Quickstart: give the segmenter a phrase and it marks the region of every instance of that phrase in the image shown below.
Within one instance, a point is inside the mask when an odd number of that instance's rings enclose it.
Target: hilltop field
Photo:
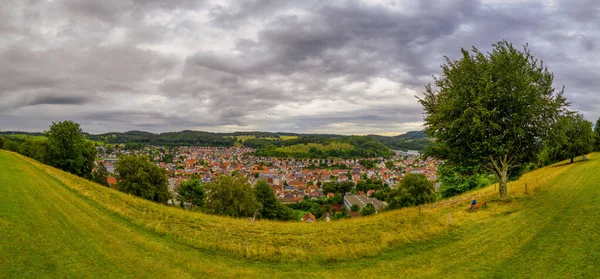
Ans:
[[[296,222],[284,223],[227,218],[186,211],[149,202],[90,182],[11,152],[0,150],[0,278],[69,277],[194,278],[200,277],[269,278],[432,278],[498,277],[503,278],[528,277],[585,277],[592,278],[600,276],[600,175],[600,155],[592,154],[589,161],[579,161],[574,164],[559,163],[527,174],[509,185],[510,199],[498,201],[494,185],[451,199],[418,208],[408,208],[356,219],[308,224]],[[470,212],[466,210],[471,199],[488,202],[489,208]]]

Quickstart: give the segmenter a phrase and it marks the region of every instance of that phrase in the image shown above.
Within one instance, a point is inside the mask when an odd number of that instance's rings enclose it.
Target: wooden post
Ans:
[[[528,194],[527,183],[525,183],[525,194]]]
[[[449,220],[449,225],[452,226],[452,217],[450,212],[448,216]]]
[[[420,204],[418,207],[419,211],[419,216],[421,213],[421,209]]]

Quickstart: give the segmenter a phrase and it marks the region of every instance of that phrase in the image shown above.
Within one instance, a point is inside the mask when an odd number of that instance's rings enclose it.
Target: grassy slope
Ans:
[[[595,173],[600,166],[600,160],[593,155],[591,161],[564,166],[550,167],[531,173],[511,185],[513,201],[509,203],[492,202],[490,208],[472,213],[463,210],[472,195],[479,200],[493,200],[493,187],[423,208],[421,215],[413,208],[378,215],[374,217],[333,223],[301,224],[249,223],[244,221],[184,212],[145,202],[83,181],[16,155],[1,151],[0,156],[0,277],[70,276],[79,277],[88,275],[118,277],[251,277],[337,277],[341,275],[353,277],[598,277],[600,273],[600,234],[596,231],[600,224],[600,204],[597,198],[600,194],[600,176]],[[302,258],[300,263],[275,261],[274,255],[260,251],[258,242],[287,247],[286,242],[293,242],[297,249],[316,256]],[[197,238],[210,238],[213,233],[225,239],[247,236],[250,249],[243,252],[204,245]],[[176,221],[177,230],[161,228],[161,222],[149,223],[131,212],[138,207],[143,208],[147,219],[160,219],[162,214]],[[375,252],[346,257],[344,246],[362,249],[371,246]],[[176,234],[187,226],[195,228],[196,234],[187,237]],[[522,194],[525,181],[533,194]],[[453,219],[453,227],[447,225],[449,212]],[[323,247],[342,251],[321,252]],[[345,239],[338,246],[334,245],[335,239]],[[114,205],[121,202],[122,209]],[[340,261],[331,263],[337,257]]]

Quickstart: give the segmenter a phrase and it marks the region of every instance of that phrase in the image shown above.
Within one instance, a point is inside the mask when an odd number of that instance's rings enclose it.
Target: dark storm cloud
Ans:
[[[486,52],[494,42],[505,39],[518,46],[528,43],[534,55],[540,58],[555,74],[555,86],[560,89],[564,85],[573,109],[580,110],[590,119],[598,118],[600,79],[595,78],[599,32],[597,26],[600,3],[596,1],[488,1],[464,0],[426,1],[278,1],[270,0],[230,1],[150,1],[132,0],[82,1],[68,0],[23,2],[11,0],[0,6],[0,96],[0,130],[22,126],[23,130],[44,130],[51,120],[73,119],[81,122],[84,129],[93,133],[116,130],[145,129],[156,132],[179,129],[232,130],[258,130],[306,132],[354,133],[358,134],[400,132],[418,128],[422,118],[421,108],[415,98],[440,70],[444,55],[454,59],[460,56],[460,49],[475,46]]]
[[[31,106],[47,104],[52,105],[56,105],[60,104],[67,105],[81,105],[86,103],[90,101],[90,99],[82,96],[41,96],[26,104]]]

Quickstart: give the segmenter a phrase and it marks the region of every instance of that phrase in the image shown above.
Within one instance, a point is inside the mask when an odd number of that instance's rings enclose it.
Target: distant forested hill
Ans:
[[[115,132],[99,134],[86,134],[87,138],[95,142],[102,142],[112,144],[144,144],[168,146],[215,146],[220,147],[243,146],[254,148],[258,150],[257,154],[266,156],[303,157],[317,158],[322,157],[375,157],[388,156],[392,153],[388,149],[415,150],[422,150],[429,144],[429,140],[423,131],[412,131],[402,135],[390,137],[377,135],[359,136],[349,136],[330,134],[300,134],[292,133],[250,132],[216,133],[197,131],[185,130],[177,132],[167,132],[158,134],[142,131]],[[1,136],[18,141],[33,137],[43,138],[43,133],[34,133],[6,131],[0,132]]]
[[[369,135],[367,136],[387,146],[392,149],[409,150],[423,150],[429,145],[430,141],[427,136],[423,131],[411,131],[401,135],[392,137],[376,135]]]
[[[190,146],[194,145],[199,146],[219,146],[226,147],[233,146],[236,140],[230,137],[226,137],[221,134],[207,132],[184,130],[186,131],[174,132],[169,132],[157,134],[140,131],[132,131],[121,133],[107,133],[95,135],[89,135],[89,138],[93,140],[102,141],[106,143],[136,143],[169,146]]]
[[[311,136],[301,135],[297,138],[293,139],[269,141],[264,139],[261,143],[255,140],[248,142],[246,141],[245,145],[253,145],[254,148],[258,148],[256,154],[260,156],[290,157],[301,158],[315,158],[338,157],[344,158],[377,157],[388,157],[394,155],[387,146],[371,138],[364,136],[326,136],[310,135]]]

